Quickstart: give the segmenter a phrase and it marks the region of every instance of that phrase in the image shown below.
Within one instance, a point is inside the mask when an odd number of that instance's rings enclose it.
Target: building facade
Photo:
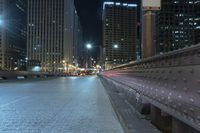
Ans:
[[[157,28],[155,40],[156,44],[156,49],[157,53],[161,53],[179,49],[184,47],[187,46],[198,44],[200,41],[200,1],[196,0],[162,0],[161,11],[157,12],[156,15],[156,30]]]
[[[26,55],[25,51],[26,47],[26,23],[27,17],[26,19],[27,14],[26,13],[27,5],[26,0],[0,0],[0,69],[3,70],[25,70]]]
[[[103,43],[104,51],[103,49],[105,65],[106,69],[109,69],[117,65],[125,63],[132,61],[136,59],[136,53],[137,33],[137,5],[135,4],[131,4],[116,2],[104,2],[103,9]]]
[[[78,15],[76,9],[74,12],[74,38],[73,53],[73,62],[74,66],[81,67],[82,65],[80,64],[82,64],[80,60],[81,57],[83,57],[83,51],[84,47],[83,47],[82,28],[80,21],[80,19]]]
[[[73,35],[74,29],[74,11],[75,9],[73,0],[28,0],[28,25],[27,30],[28,28],[27,45],[27,52],[28,60],[34,60],[41,63],[41,71],[52,72],[65,72],[69,71],[70,67],[73,63],[73,46],[74,42],[73,38],[74,34]]]

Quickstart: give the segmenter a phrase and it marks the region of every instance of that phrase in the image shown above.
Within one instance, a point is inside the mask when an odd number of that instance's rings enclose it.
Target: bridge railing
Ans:
[[[116,82],[124,86],[128,86],[135,94],[135,96],[139,97],[145,100],[176,118],[180,120],[194,128],[200,131],[200,45],[194,46],[175,51],[165,54],[157,56],[126,64],[117,67],[112,70],[106,71],[100,74],[102,78]]]

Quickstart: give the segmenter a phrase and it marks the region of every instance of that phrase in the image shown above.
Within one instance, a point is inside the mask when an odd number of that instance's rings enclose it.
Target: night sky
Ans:
[[[79,15],[83,30],[83,43],[85,43],[89,42],[93,44],[94,45],[102,45],[102,20],[101,22],[102,14],[103,2],[107,0],[105,0],[75,0],[75,4],[78,14]],[[122,2],[137,3],[133,0],[114,0],[113,1],[118,2]],[[108,1],[112,1],[110,0],[108,0]],[[136,1],[138,0],[135,0]]]
[[[101,7],[103,6],[101,6],[103,2],[100,0],[75,0],[76,9],[77,9],[83,29],[84,40],[85,42],[90,41],[94,43],[96,43],[102,39],[100,39],[101,33]],[[94,45],[98,45],[100,44],[96,44]]]

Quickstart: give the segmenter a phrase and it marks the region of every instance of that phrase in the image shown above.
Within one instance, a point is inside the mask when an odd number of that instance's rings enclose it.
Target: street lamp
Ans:
[[[116,44],[114,46],[112,46],[116,49],[120,47]]]
[[[87,51],[87,55],[86,68],[87,70],[88,66],[89,62],[88,63],[89,57],[89,50],[92,49],[92,44],[88,43],[89,44],[86,44]]]
[[[112,47],[112,61],[114,66],[114,62],[117,60],[115,59],[114,58],[114,50],[119,48],[119,45],[118,44],[114,44]]]
[[[93,48],[92,47],[92,46],[89,42],[87,45],[86,43],[86,48],[89,49]]]

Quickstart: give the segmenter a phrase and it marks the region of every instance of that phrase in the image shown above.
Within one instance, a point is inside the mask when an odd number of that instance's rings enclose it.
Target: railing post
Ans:
[[[199,131],[197,131],[194,129],[190,127],[184,123],[180,121],[175,118],[173,118],[172,123],[172,133],[199,133]]]
[[[171,116],[166,113],[163,112],[158,108],[152,105],[151,106],[151,112],[150,116],[151,118],[151,122],[161,130],[162,132],[167,133],[171,133],[171,125],[172,127],[171,122],[172,124],[171,120],[172,122],[171,118],[172,120]],[[181,131],[180,133],[182,133]]]

